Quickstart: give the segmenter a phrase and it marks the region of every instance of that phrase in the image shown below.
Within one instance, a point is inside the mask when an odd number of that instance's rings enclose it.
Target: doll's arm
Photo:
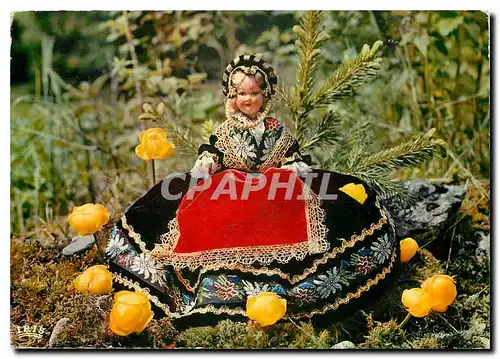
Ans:
[[[287,151],[284,157],[281,162],[282,168],[286,168],[294,170],[298,175],[304,177],[307,173],[311,171],[310,165],[311,161],[310,156],[304,156],[300,154],[300,147],[296,139],[293,144]]]
[[[223,153],[218,150],[215,146],[215,142],[217,141],[217,137],[214,135],[210,135],[210,143],[201,145],[198,150],[198,158],[190,172],[191,174],[198,173],[205,173],[212,174],[219,170],[222,167]]]

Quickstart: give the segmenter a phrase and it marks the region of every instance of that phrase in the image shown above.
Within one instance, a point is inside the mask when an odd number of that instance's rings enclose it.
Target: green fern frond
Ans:
[[[328,105],[338,98],[351,95],[355,89],[379,73],[381,58],[375,58],[377,52],[383,41],[376,41],[371,49],[368,45],[364,46],[360,54],[353,60],[345,63],[338,68],[324,83],[314,96],[312,103],[313,107]]]

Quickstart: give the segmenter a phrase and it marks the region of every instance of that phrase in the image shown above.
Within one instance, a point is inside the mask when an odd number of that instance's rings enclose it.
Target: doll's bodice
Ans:
[[[224,154],[223,161],[224,167],[245,171],[257,171],[262,172],[271,167],[280,167],[288,149],[293,145],[294,139],[286,128],[277,120],[271,117],[268,117],[254,127],[246,129],[238,128],[233,122],[229,120],[223,123],[214,134],[218,138],[215,143],[215,147]]]

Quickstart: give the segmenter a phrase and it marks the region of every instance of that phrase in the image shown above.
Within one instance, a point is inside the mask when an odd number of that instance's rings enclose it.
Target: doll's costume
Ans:
[[[286,318],[307,318],[333,311],[367,292],[390,272],[396,259],[396,240],[394,227],[387,212],[381,205],[377,194],[364,182],[354,177],[328,171],[311,169],[309,156],[301,155],[297,141],[278,119],[268,115],[269,105],[269,101],[254,120],[238,111],[226,111],[227,120],[210,136],[209,142],[200,146],[198,158],[191,172],[158,183],[132,205],[115,225],[107,243],[106,254],[115,280],[129,288],[144,292],[155,305],[168,317],[175,319],[208,315],[244,319],[247,297],[263,292],[274,292],[287,300]],[[263,79],[263,93],[268,100],[273,95],[276,77],[271,67],[251,54],[237,57],[228,65],[223,77],[223,92],[229,100],[237,94],[230,78],[237,70],[249,75],[260,74]],[[365,194],[365,199],[353,196],[347,187]],[[208,171],[210,181],[195,174]]]

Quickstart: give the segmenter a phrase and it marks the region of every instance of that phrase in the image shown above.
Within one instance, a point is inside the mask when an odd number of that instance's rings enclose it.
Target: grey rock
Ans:
[[[56,343],[59,335],[64,329],[69,321],[69,318],[61,318],[56,324],[53,330],[49,339],[48,346],[49,347],[53,347]]]
[[[341,342],[340,342],[331,347],[331,349],[355,349],[356,347],[357,346],[353,343],[349,341],[343,341]]]
[[[402,205],[392,201],[388,200],[383,203],[389,212],[395,226],[396,232],[399,237],[406,237],[436,230],[443,228],[448,219],[452,217],[458,210],[465,196],[465,186],[443,185],[435,185],[423,180],[413,180],[404,182],[405,189],[411,194],[415,195],[418,200],[415,205]]]
[[[490,262],[490,235],[483,232],[476,232],[476,233],[480,238],[480,242],[479,240],[478,246],[475,253],[477,262],[481,265],[484,266],[489,266]]]
[[[87,249],[92,246],[92,245],[95,241],[95,239],[93,235],[87,235],[85,236],[79,236],[75,237],[73,241],[62,250],[62,253],[67,256],[70,256],[81,252]]]

